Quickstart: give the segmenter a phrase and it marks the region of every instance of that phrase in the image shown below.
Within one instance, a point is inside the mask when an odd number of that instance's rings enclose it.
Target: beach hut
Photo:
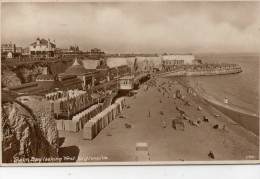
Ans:
[[[91,140],[95,137],[94,132],[94,123],[93,122],[90,122],[86,123],[83,129],[83,139],[87,140]]]
[[[80,130],[79,127],[79,122],[74,120],[73,119],[69,125],[69,131],[74,132],[78,132]]]
[[[138,142],[140,143],[136,143],[136,160],[139,161],[149,161],[150,159],[148,149],[148,144],[144,142]]]
[[[57,125],[57,129],[60,130],[64,130],[64,125],[63,120],[55,120]]]
[[[119,113],[123,110],[125,103],[125,98],[123,97],[119,98],[114,102],[119,104],[119,111],[120,109]]]
[[[93,118],[88,122],[92,122],[93,124],[93,135],[94,137],[92,138],[96,137],[97,133],[98,135],[98,123],[97,118]]]
[[[183,121],[179,118],[175,118],[177,119],[172,119],[172,127],[177,130],[184,131],[184,125]]]
[[[70,131],[70,123],[73,121],[69,120],[65,120],[63,121],[64,125],[64,130],[66,131]]]
[[[108,125],[111,121],[112,123],[113,117],[113,108],[110,106],[109,105],[108,112]]]

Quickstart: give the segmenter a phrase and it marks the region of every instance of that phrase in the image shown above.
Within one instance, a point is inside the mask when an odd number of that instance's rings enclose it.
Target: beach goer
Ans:
[[[167,122],[163,121],[163,128],[166,128],[166,123]]]
[[[105,134],[108,136],[113,136],[109,133]]]
[[[209,122],[209,120],[205,115],[203,118],[204,123],[205,122]]]
[[[151,117],[151,113],[149,109],[148,116],[149,117]]]
[[[186,101],[185,104],[186,106],[190,106],[191,105],[189,101]]]
[[[225,105],[226,104],[228,104],[228,99],[226,97],[224,100]]]
[[[210,158],[214,159],[215,157],[213,152],[211,150],[208,155]]]
[[[174,93],[173,95],[173,99],[176,99],[176,95]]]
[[[216,117],[219,117],[219,114],[214,113],[215,118]]]
[[[180,90],[176,90],[176,96],[179,100],[181,97],[181,95]]]
[[[225,131],[226,131],[226,127],[227,126],[223,125],[222,130]]]

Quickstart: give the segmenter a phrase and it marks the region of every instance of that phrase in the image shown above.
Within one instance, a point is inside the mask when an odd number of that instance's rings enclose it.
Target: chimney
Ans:
[[[40,38],[38,36],[37,41],[37,45],[40,45]]]
[[[48,48],[52,47],[50,45],[50,39],[48,37]]]

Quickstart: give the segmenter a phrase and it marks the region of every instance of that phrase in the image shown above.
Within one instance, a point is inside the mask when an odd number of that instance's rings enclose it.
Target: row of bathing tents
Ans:
[[[81,130],[88,121],[102,111],[103,105],[102,103],[98,103],[100,104],[96,104],[73,116],[72,120],[56,120],[57,125],[57,129],[60,130],[75,132],[77,132]]]
[[[115,103],[105,108],[104,107],[103,103],[99,103],[92,106],[73,116],[72,120],[55,120],[57,125],[57,129],[60,130],[74,132],[78,132],[83,129],[83,139],[87,139],[91,140],[105,127],[121,113],[125,105],[125,99],[126,98],[122,97],[116,100]]]
[[[84,125],[83,132],[83,139],[90,140],[94,139],[99,133],[104,128],[110,123],[120,114],[123,109],[125,105],[125,98],[123,97],[116,99],[115,103],[109,106],[97,115],[91,119]]]

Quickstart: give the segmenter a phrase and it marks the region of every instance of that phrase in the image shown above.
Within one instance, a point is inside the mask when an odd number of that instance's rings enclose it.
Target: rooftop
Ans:
[[[90,73],[90,71],[85,68],[84,67],[84,66],[79,63],[77,58],[73,61],[75,62],[71,65],[73,66],[68,67],[64,73],[64,74],[69,75],[80,75]]]
[[[36,80],[54,80],[56,75],[50,74],[48,75],[38,75],[36,78]]]
[[[28,88],[35,86],[38,86],[38,83],[36,82],[32,82],[23,84],[19,85],[16,85],[8,88],[11,90],[18,90]]]
[[[69,86],[74,84],[83,83],[83,81],[76,77],[72,78],[68,78],[61,81],[62,85],[67,86]]]
[[[101,49],[95,48],[94,48],[90,50],[95,50],[96,51]]]
[[[9,87],[10,90],[15,91],[21,92],[23,93],[36,94],[43,93],[47,91],[45,88],[38,86],[38,82],[30,82],[32,83],[28,83],[15,86],[11,87]]]
[[[48,41],[45,39],[41,39],[40,42],[41,45],[48,45]],[[54,43],[50,42],[51,46],[54,47],[56,46]],[[32,45],[37,45],[37,41],[36,41],[31,44]]]
[[[121,80],[134,79],[134,76],[125,76],[123,77],[118,78]]]

